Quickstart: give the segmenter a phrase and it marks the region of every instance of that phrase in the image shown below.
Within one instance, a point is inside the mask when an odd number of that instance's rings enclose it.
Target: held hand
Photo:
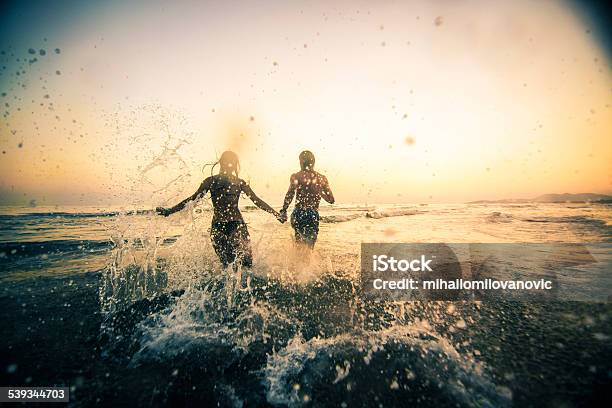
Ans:
[[[282,223],[283,222],[281,216],[282,215],[278,212],[276,211],[275,210],[273,214],[277,220]]]
[[[157,207],[156,209],[156,213],[163,216],[167,217],[167,216],[171,214],[169,214],[169,210],[165,208],[161,207]]]
[[[284,223],[287,221],[287,215],[286,210],[281,210],[279,214],[278,212],[277,220],[278,218],[279,222]]]

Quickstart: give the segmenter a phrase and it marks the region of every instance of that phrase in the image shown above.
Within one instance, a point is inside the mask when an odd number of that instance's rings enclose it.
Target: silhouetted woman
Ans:
[[[257,207],[276,216],[280,221],[280,214],[272,208],[255,194],[246,182],[238,177],[239,167],[239,158],[233,151],[225,151],[217,163],[221,166],[218,174],[206,178],[195,193],[173,207],[168,209],[160,207],[156,209],[157,213],[166,216],[183,209],[187,203],[203,196],[210,190],[214,213],[212,218],[211,237],[214,249],[224,268],[238,259],[244,267],[252,267],[252,255],[248,230],[238,206],[240,195],[243,191]]]

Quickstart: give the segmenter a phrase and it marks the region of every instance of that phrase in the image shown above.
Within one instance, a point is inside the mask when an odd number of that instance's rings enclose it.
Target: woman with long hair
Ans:
[[[231,151],[225,151],[213,168],[219,163],[220,168],[219,173],[206,178],[194,194],[171,208],[157,207],[156,212],[164,216],[168,216],[183,209],[186,204],[203,196],[210,190],[214,210],[211,229],[211,236],[213,247],[224,268],[238,260],[243,267],[252,267],[252,257],[249,232],[246,224],[238,207],[238,201],[243,191],[257,207],[272,214],[282,222],[280,214],[257,196],[246,182],[238,177],[239,167],[239,160],[237,154]]]

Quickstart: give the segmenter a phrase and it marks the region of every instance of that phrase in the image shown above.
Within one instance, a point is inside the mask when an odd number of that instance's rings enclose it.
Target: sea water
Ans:
[[[556,242],[606,244],[612,242],[612,208],[601,204],[501,204],[349,205],[322,208],[319,237],[313,253],[308,257],[294,248],[291,227],[256,209],[242,209],[250,233],[255,263],[245,288],[247,270],[222,270],[210,242],[211,207],[204,202],[165,219],[149,212],[102,208],[3,208],[0,217],[0,272],[3,321],[13,321],[2,345],[3,380],[16,384],[46,385],[45,380],[70,384],[74,405],[98,403],[160,405],[169,403],[232,406],[382,406],[420,404],[426,406],[505,406],[544,403],[555,397],[558,404],[600,399],[612,375],[610,338],[612,334],[611,307],[605,302],[515,302],[508,300],[473,302],[372,302],[362,297],[359,283],[361,242],[529,243]],[[570,283],[593,282],[588,269],[576,269],[576,275],[567,277]],[[608,252],[596,255],[609,262]]]

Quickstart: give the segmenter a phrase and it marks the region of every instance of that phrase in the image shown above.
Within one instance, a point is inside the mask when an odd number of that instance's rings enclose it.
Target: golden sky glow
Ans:
[[[327,174],[339,202],[442,202],[532,196],[553,192],[610,192],[612,188],[612,97],[609,59],[582,18],[563,2],[420,1],[394,2],[321,2],[264,2],[248,5],[239,2],[116,4],[98,8],[47,34],[22,25],[20,44],[32,43],[34,48],[61,49],[59,54],[49,52],[18,78],[4,70],[0,83],[9,114],[0,118],[0,191],[5,204],[36,199],[39,204],[124,202],[151,205],[164,203],[192,193],[204,176],[201,167],[229,147],[240,155],[243,177],[249,180],[255,191],[273,205],[280,205],[290,174],[298,169],[297,156],[304,147],[315,152],[318,169]],[[2,48],[27,57],[29,47],[3,42]]]

